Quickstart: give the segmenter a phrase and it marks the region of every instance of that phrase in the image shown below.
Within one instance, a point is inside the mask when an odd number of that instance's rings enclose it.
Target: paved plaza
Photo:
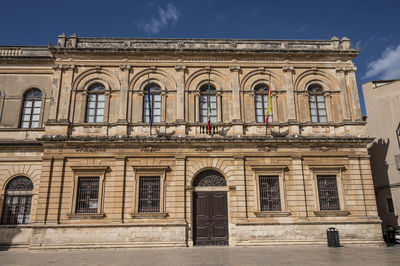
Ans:
[[[163,248],[129,249],[79,250],[68,251],[64,250],[52,251],[39,251],[17,250],[0,251],[0,265],[55,265],[59,266],[66,265],[148,265],[155,266],[168,265],[271,265],[350,265],[355,266],[360,265],[364,266],[371,265],[400,265],[400,246],[389,247],[360,247],[356,246],[336,248],[330,248],[322,246],[275,246],[273,247],[205,247],[183,248]]]

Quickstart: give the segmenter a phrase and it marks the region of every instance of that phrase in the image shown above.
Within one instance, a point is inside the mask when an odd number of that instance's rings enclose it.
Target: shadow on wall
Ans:
[[[378,210],[378,214],[383,221],[384,230],[386,226],[390,225],[396,228],[398,227],[397,218],[393,212],[389,212],[387,206],[386,198],[392,198],[390,187],[390,183],[388,173],[388,165],[386,159],[390,142],[390,140],[379,139],[379,140],[374,142],[368,150],[370,156],[371,169],[374,185],[377,204]]]

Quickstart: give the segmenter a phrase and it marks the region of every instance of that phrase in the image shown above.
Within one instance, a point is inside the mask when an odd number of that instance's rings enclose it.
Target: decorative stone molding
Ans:
[[[266,211],[264,212],[260,211],[258,212],[254,212],[254,215],[259,218],[266,217],[286,217],[291,215],[291,213],[290,212],[278,211]]]
[[[336,72],[343,72],[345,73],[354,72],[358,69],[354,66],[339,66],[335,68]]]
[[[265,145],[261,145],[257,147],[258,151],[268,152],[275,151],[276,149],[276,148],[271,146]]]
[[[232,72],[239,72],[241,69],[241,67],[239,66],[229,66],[229,70]]]
[[[163,213],[157,212],[152,213],[148,212],[149,213],[144,212],[142,213],[131,213],[132,218],[143,219],[160,219],[168,217],[168,213],[166,212],[161,212]]]
[[[68,219],[73,220],[79,220],[96,219],[102,219],[106,217],[105,213],[84,213],[80,214],[74,213],[68,213],[67,215]]]
[[[351,214],[350,211],[332,210],[328,210],[326,211],[313,211],[313,212],[315,216],[323,217],[327,217],[344,216],[349,216]]]
[[[209,152],[218,151],[224,151],[224,147],[222,146],[212,146],[208,147],[202,146],[196,146],[195,149],[197,151]]]
[[[294,67],[290,65],[286,65],[282,67],[283,71],[285,72],[289,72],[289,71],[293,73],[294,73]]]
[[[322,145],[315,145],[310,148],[311,151],[321,151],[325,152],[330,151],[337,151],[338,149],[338,148],[334,146]]]
[[[77,152],[105,152],[106,150],[107,149],[103,146],[99,146],[98,145],[94,146],[86,146],[76,147],[75,150]]]
[[[125,70],[132,71],[133,69],[131,65],[119,65],[120,70],[124,71]]]
[[[151,152],[160,151],[161,149],[160,147],[148,146],[145,146],[141,147],[141,152]]]
[[[175,68],[175,70],[179,72],[180,71],[186,71],[187,70],[187,66],[185,65],[176,65]]]

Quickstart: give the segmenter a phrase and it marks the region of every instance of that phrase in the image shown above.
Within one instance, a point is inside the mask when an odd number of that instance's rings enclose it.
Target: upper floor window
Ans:
[[[259,123],[265,123],[266,121],[267,112],[268,108],[268,86],[264,84],[258,84],[254,89],[254,100],[255,106],[256,122]],[[268,118],[268,122],[273,122],[272,105],[270,111]]]
[[[156,123],[161,122],[161,89],[157,84],[151,83],[145,87],[145,93],[143,101],[143,122],[147,123],[154,122]]]
[[[216,91],[215,87],[209,84],[204,84],[206,85],[201,86],[200,91],[199,107],[200,121],[202,123],[208,123],[208,119],[211,123],[216,123],[217,121],[217,104]]]
[[[40,90],[36,89],[31,89],[25,94],[24,98],[22,114],[20,127],[23,128],[38,128],[39,126],[40,114],[42,98],[42,93]]]
[[[105,87],[101,84],[95,84],[88,88],[87,104],[86,113],[86,122],[91,123],[95,123],[104,122],[105,97]]]
[[[308,86],[309,100],[310,114],[311,122],[327,122],[327,115],[326,110],[325,101],[323,93],[323,90],[321,86],[315,84]]]
[[[33,183],[30,179],[24,176],[18,176],[10,180],[6,187],[5,196],[2,215],[2,224],[25,224],[29,223],[30,213],[32,198]]]

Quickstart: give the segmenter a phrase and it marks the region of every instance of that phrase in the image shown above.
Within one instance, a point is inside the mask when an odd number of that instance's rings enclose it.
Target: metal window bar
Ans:
[[[98,213],[98,204],[99,182],[99,177],[79,177],[78,182],[76,208],[75,213]]]
[[[160,176],[152,176],[150,177],[140,177],[139,186],[139,201],[138,212],[160,212]]]
[[[26,196],[28,195],[6,195],[5,198],[2,217],[2,224],[29,224],[32,195]]]
[[[261,211],[281,211],[280,191],[279,184],[279,176],[259,176],[260,196],[260,207]]]
[[[340,206],[339,202],[336,177],[335,175],[319,175],[317,176],[318,188],[320,206],[320,210],[340,210]]]

